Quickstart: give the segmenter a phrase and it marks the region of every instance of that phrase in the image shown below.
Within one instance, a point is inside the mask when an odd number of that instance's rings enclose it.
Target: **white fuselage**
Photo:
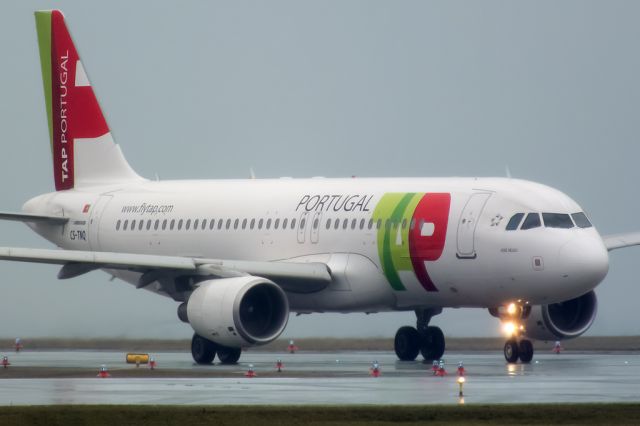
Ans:
[[[288,294],[291,309],[296,312],[409,310],[419,307],[494,307],[515,299],[537,304],[553,303],[576,297],[594,288],[605,277],[608,267],[608,253],[594,227],[562,229],[545,226],[507,231],[504,227],[515,213],[540,213],[575,214],[583,209],[560,191],[535,183],[503,178],[479,179],[463,178],[333,179],[303,179],[184,181],[144,181],[119,186],[80,188],[38,196],[25,204],[25,212],[70,217],[63,229],[35,223],[31,228],[63,249],[150,254],[223,259],[327,263],[331,271],[332,283],[323,291],[310,294]],[[111,270],[115,276],[136,284],[139,273]],[[163,294],[162,288],[155,283],[147,288]]]

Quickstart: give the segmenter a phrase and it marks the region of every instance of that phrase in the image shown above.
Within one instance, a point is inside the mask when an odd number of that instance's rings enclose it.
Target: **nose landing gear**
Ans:
[[[530,363],[533,357],[534,351],[532,343],[530,340],[524,339],[518,340],[514,338],[509,338],[511,339],[507,340],[504,346],[504,354],[505,358],[508,363],[517,363],[518,359],[520,359],[522,363]]]
[[[505,358],[508,363],[516,363],[519,358],[522,363],[530,363],[533,357],[534,352],[533,343],[524,337],[525,329],[522,320],[528,318],[532,307],[527,303],[522,301],[518,301],[513,303],[495,308],[489,309],[490,313],[501,320],[504,333],[509,337],[504,346],[504,354]]]

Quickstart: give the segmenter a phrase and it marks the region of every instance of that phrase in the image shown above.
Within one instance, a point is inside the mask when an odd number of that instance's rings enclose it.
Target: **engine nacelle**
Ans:
[[[283,290],[271,281],[260,277],[246,276],[205,281],[200,284],[187,301],[187,314],[188,320],[195,332],[203,337],[225,346],[236,347],[266,344],[276,339],[284,330],[288,322],[289,312],[288,300]]]
[[[533,306],[530,315],[524,322],[526,336],[534,339],[543,340],[559,340],[575,338],[581,335],[589,329],[595,319],[597,311],[597,300],[595,292],[591,291],[577,298],[562,302],[548,305],[539,305]]]

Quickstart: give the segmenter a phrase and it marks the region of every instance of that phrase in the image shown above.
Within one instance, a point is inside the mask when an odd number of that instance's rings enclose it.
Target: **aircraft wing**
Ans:
[[[627,233],[603,236],[603,241],[608,251],[638,245],[640,245],[640,232],[636,232],[632,233]]]
[[[26,222],[45,222],[51,224],[57,224],[61,225],[67,223],[69,220],[69,218],[57,216],[51,216],[30,214],[24,213],[4,212],[0,212],[0,220],[6,220]]]
[[[137,286],[141,288],[168,276],[191,275],[218,278],[246,275],[254,275],[270,279],[287,291],[303,293],[309,293],[322,290],[328,286],[332,278],[328,266],[323,263],[305,263],[210,259],[187,257],[123,253],[44,249],[0,247],[0,260],[6,260],[63,265],[57,277],[61,279],[71,278],[98,269],[115,269],[135,271],[143,273]]]

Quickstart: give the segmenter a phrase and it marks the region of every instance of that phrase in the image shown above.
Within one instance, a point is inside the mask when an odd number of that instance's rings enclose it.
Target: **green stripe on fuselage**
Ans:
[[[389,193],[384,195],[377,205],[373,215],[375,221],[381,219],[382,223],[377,233],[378,252],[383,271],[391,286],[395,290],[402,291],[406,290],[397,271],[404,270],[413,270],[409,252],[408,237],[410,224],[413,213],[419,201],[424,194],[418,193]],[[401,227],[404,220],[406,227]]]
[[[51,41],[51,11],[36,11],[35,16],[39,47],[45,99],[51,148],[53,152],[52,107],[52,90]]]

